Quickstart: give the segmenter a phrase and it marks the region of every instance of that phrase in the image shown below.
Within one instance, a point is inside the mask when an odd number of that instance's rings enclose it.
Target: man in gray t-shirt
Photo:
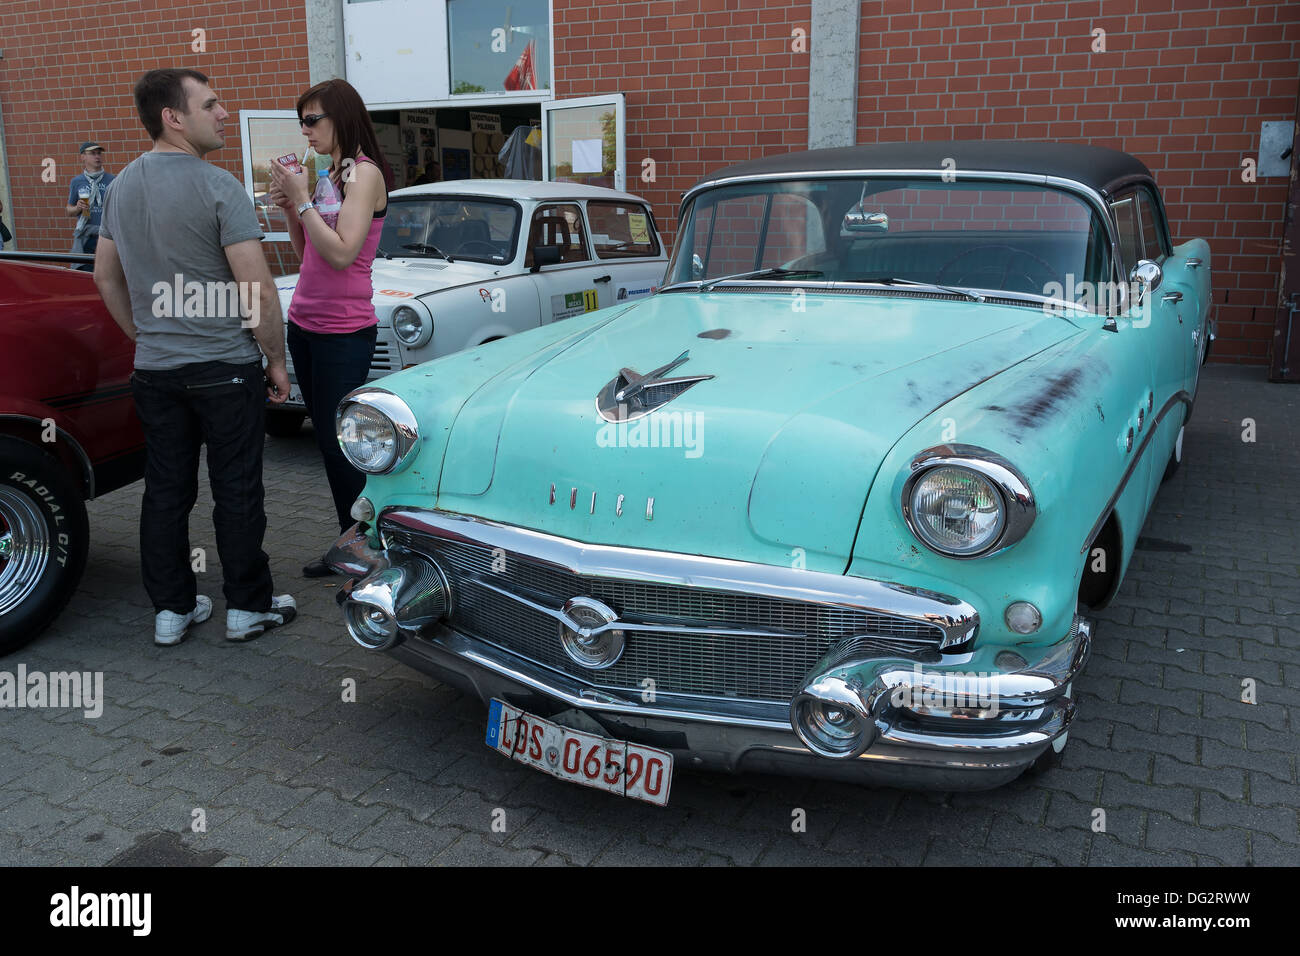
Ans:
[[[136,344],[133,395],[146,440],[146,485],[141,507],[141,557],[144,585],[156,610],[155,643],[179,644],[190,626],[210,617],[212,600],[197,593],[188,534],[188,515],[196,500],[199,451],[205,444],[214,506],[213,521],[224,579],[228,640],[246,641],[292,619],[297,610],[291,595],[274,596],[268,559],[262,547],[266,525],[262,471],[265,401],[284,402],[288,395],[283,322],[276,289],[259,243],[263,237],[249,198],[232,175],[204,161],[203,155],[224,145],[224,123],[228,116],[203,74],[192,70],[151,70],[134,87],[136,108],[155,145],[121,171],[106,194],[95,264],[95,282],[114,320]]]

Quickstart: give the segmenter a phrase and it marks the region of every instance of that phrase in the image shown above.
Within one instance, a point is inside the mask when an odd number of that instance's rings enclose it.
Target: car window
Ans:
[[[1084,282],[1094,283],[1110,277],[1109,233],[1094,210],[1080,196],[1066,190],[1028,183],[955,182],[882,176],[783,180],[771,183],[726,185],[704,192],[688,207],[667,274],[669,283],[726,277],[763,269],[794,269],[800,275],[759,277],[758,281],[862,283],[897,280],[1060,297],[1060,289]]]
[[[1136,199],[1132,193],[1110,204],[1115,219],[1119,240],[1120,254],[1123,265],[1123,273],[1126,277],[1142,257],[1142,239],[1137,218]]]
[[[1147,190],[1143,189],[1137,192],[1142,229],[1145,257],[1160,262],[1166,257],[1167,251],[1163,239],[1159,216],[1154,200]]]
[[[633,257],[652,257],[661,254],[654,227],[653,218],[646,207],[638,204],[610,201],[587,201],[587,210],[593,248],[597,257],[601,259],[609,259]]]
[[[464,259],[500,264],[513,259],[520,214],[518,206],[511,202],[474,198],[424,197],[395,199],[390,202],[378,247],[390,256],[411,257],[436,257],[441,254]]]
[[[767,231],[763,239],[763,250],[759,268],[786,267],[796,264],[805,257],[826,251],[826,245],[821,215],[817,207],[805,196],[793,194],[772,195]]]
[[[525,263],[530,269],[533,263],[532,249],[539,245],[561,245],[561,262],[575,262],[590,260],[581,211],[577,204],[549,204],[539,206],[534,213],[531,221]]]

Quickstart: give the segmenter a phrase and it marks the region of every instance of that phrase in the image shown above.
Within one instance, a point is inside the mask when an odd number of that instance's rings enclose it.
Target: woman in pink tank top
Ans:
[[[367,380],[376,339],[377,320],[372,303],[371,267],[382,230],[392,174],[380,151],[370,118],[357,91],[343,79],[332,79],[312,87],[296,102],[301,128],[314,152],[331,157],[329,176],[320,176],[313,196],[307,196],[307,174],[272,162],[271,200],[287,212],[291,243],[303,262],[288,314],[287,342],[297,379],[321,452],[341,531],[351,525],[350,508],[364,486],[364,476],[347,462],[335,438],[334,413],[341,398]],[[325,576],[332,572],[318,556],[302,569],[307,577]]]

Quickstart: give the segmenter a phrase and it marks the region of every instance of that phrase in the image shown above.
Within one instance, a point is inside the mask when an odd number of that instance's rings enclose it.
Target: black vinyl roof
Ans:
[[[1135,157],[1120,151],[1083,144],[986,140],[933,142],[889,143],[814,150],[770,156],[725,168],[700,180],[697,186],[732,177],[777,175],[844,170],[934,169],[937,173],[952,167],[959,178],[962,170],[1017,173],[1060,177],[1080,182],[1104,193],[1109,185],[1125,178],[1135,176],[1153,178],[1147,167]]]

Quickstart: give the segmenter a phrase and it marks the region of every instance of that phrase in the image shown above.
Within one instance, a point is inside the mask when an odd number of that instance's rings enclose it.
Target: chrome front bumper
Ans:
[[[1068,730],[1076,709],[1068,690],[1089,656],[1093,625],[1082,618],[1033,662],[1020,661],[1013,671],[975,675],[959,670],[972,661],[970,650],[921,658],[882,654],[872,642],[842,641],[806,674],[792,702],[707,698],[661,693],[611,692],[456,630],[454,601],[440,572],[430,574],[428,556],[400,547],[373,549],[355,527],[332,548],[327,562],[354,580],[339,593],[354,638],[366,648],[384,650],[412,667],[488,701],[498,697],[539,716],[591,732],[670,750],[678,766],[738,772],[777,772],[867,783],[949,790],[988,789],[1014,779]],[[816,738],[795,729],[800,704],[808,701],[858,715],[858,743],[841,752],[810,745]],[[368,621],[386,616],[392,627],[367,632]]]

